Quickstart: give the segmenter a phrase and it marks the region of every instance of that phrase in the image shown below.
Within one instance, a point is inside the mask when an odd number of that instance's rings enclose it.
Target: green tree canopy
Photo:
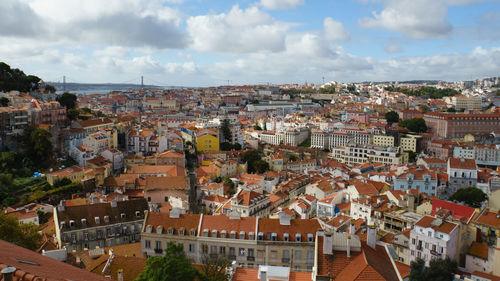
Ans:
[[[262,173],[268,170],[269,170],[269,166],[267,162],[261,159],[261,156],[259,151],[255,150],[250,150],[245,152],[244,152],[241,157],[242,162],[244,162],[248,163],[248,172],[251,173]]]
[[[394,123],[399,121],[399,116],[397,112],[393,111],[390,111],[385,114],[385,117],[388,123]]]
[[[426,132],[428,128],[427,128],[425,120],[422,118],[414,118],[406,120],[405,120],[398,123],[400,125],[398,126],[404,127],[408,129],[413,132],[420,133]]]
[[[410,96],[426,97],[430,98],[439,99],[446,97],[454,96],[458,94],[460,94],[461,93],[451,88],[439,89],[434,87],[430,87],[426,86],[428,87],[421,87],[418,89],[397,88],[391,87],[386,87],[385,90],[393,92],[398,92],[403,93]]]
[[[8,92],[14,90],[23,92],[27,92],[38,89],[38,82],[41,80],[37,76],[27,75],[22,71],[17,68],[13,69],[8,65],[6,63],[0,62],[0,92]]]
[[[455,200],[463,203],[471,207],[472,207],[476,208],[481,207],[481,203],[485,201],[487,199],[487,195],[481,190],[477,188],[473,187],[466,187],[468,188],[463,188],[458,190],[450,196],[450,200]]]
[[[450,281],[454,280],[454,275],[457,270],[457,262],[447,257],[444,259],[431,259],[429,267],[425,267],[425,261],[421,259],[411,262],[410,267],[410,273],[409,280],[412,281]]]
[[[70,109],[68,110],[67,111],[67,117],[68,119],[74,121],[72,120],[77,120],[79,115],[80,115],[80,111],[75,109]]]
[[[41,129],[36,129],[30,134],[29,141],[29,153],[33,162],[41,167],[47,167],[50,161],[53,157],[53,146],[50,140],[52,136],[48,131]]]
[[[39,246],[43,237],[38,233],[39,227],[33,224],[26,224],[20,225],[18,219],[12,216],[7,216],[3,214],[0,214],[0,239],[4,240],[22,247],[32,250],[36,250]]]
[[[202,264],[201,272],[203,275],[202,280],[207,281],[222,281],[229,280],[230,275],[225,269],[231,266],[231,260],[229,260],[227,256],[220,254],[212,255],[204,255],[202,258]]]
[[[162,257],[151,257],[147,259],[146,266],[141,274],[137,277],[135,281],[191,281],[200,275],[198,271],[191,264],[184,254],[182,245],[169,242],[165,251],[165,255]]]
[[[57,100],[61,105],[66,107],[67,109],[67,110],[75,108],[77,104],[77,97],[76,95],[71,93],[66,92],[61,95],[62,96],[57,97]]]
[[[229,121],[228,119],[224,119],[221,125],[221,128],[223,136],[223,140],[230,143],[232,140],[232,135],[230,126],[231,126]]]

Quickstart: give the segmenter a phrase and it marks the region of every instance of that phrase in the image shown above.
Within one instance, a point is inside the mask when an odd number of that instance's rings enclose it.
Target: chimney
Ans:
[[[279,215],[280,225],[285,225],[289,226],[291,223],[291,216],[284,212],[280,212]]]
[[[112,207],[117,207],[117,201],[115,200],[113,200],[110,202],[111,206]]]
[[[259,281],[267,281],[267,275],[268,267],[266,266],[260,266],[259,269]]]
[[[11,281],[13,280],[13,276],[15,272],[17,269],[14,267],[7,267],[1,270],[1,272],[3,277],[3,281]]]
[[[368,226],[367,235],[367,243],[372,249],[376,249],[377,231],[376,226],[372,225],[370,225]]]
[[[323,254],[333,255],[333,237],[334,233],[332,232],[326,232],[324,233],[323,248]]]
[[[66,204],[65,200],[61,200],[58,206],[58,211],[63,212],[65,210],[65,206]]]
[[[123,269],[119,269],[117,272],[117,281],[124,281],[123,273]]]
[[[350,250],[352,249],[350,249],[351,243],[351,235],[347,235],[347,257],[350,258],[351,256]]]

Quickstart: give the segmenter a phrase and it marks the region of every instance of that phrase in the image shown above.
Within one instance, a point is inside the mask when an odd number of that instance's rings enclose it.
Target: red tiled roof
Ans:
[[[451,202],[438,199],[433,199],[432,202],[432,208],[431,215],[434,216],[438,210],[439,210],[443,209],[451,211],[451,213],[454,219],[458,220],[465,219],[467,223],[468,222],[472,219],[475,213],[475,209],[471,207],[465,206]]]
[[[457,227],[457,224],[443,221],[441,225],[437,226],[430,225],[436,218],[429,216],[423,216],[415,225],[426,228],[431,228],[435,230],[436,231],[444,233],[449,234]]]

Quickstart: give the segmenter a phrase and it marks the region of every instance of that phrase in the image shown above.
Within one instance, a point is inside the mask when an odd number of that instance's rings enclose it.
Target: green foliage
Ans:
[[[388,123],[394,123],[399,121],[399,116],[397,112],[393,111],[390,111],[385,114],[385,117]]]
[[[289,161],[293,162],[298,160],[297,156],[295,154],[291,154],[289,157]]]
[[[453,194],[451,195],[450,200],[455,200],[463,203],[471,207],[477,208],[481,206],[481,203],[485,201],[487,199],[487,195],[480,190],[480,189],[473,187],[466,187],[468,188],[463,188],[458,190]]]
[[[201,272],[203,275],[201,279],[204,281],[220,281],[229,280],[230,276],[226,269],[231,266],[232,261],[228,259],[225,255],[220,254],[212,255],[204,255],[202,258],[202,264]]]
[[[36,250],[39,246],[43,237],[37,232],[40,230],[38,226],[31,224],[27,224],[19,225],[17,218],[0,214],[0,239],[4,240],[6,241],[31,250]]]
[[[410,270],[409,281],[427,281],[431,280],[436,281],[450,281],[454,280],[454,275],[457,270],[457,262],[447,257],[444,259],[431,259],[429,267],[425,267],[425,261],[421,259],[411,262],[410,266]]]
[[[1,97],[0,100],[0,107],[7,107],[9,105],[10,101],[9,99],[5,97]]]
[[[41,225],[47,223],[49,219],[49,216],[47,214],[40,210],[36,210],[38,211],[36,212],[38,216],[39,220],[39,224]]]
[[[426,132],[428,128],[427,128],[425,120],[422,118],[414,118],[406,120],[405,120],[398,123],[400,125],[399,126],[407,128],[411,131],[413,132],[420,133]]]
[[[217,183],[221,183],[222,182],[222,178],[220,177],[218,177],[214,179],[214,182]]]
[[[236,150],[241,150],[242,148],[241,144],[237,143],[233,144],[233,149]]]
[[[436,99],[440,99],[444,97],[447,97],[454,96],[461,93],[457,91],[456,90],[447,88],[443,89],[439,89],[434,87],[422,87],[418,89],[395,88],[393,87],[386,87],[385,90],[392,92],[398,92],[403,93],[410,96],[425,97]]]
[[[253,128],[254,128],[254,130],[262,131],[262,129],[256,122]]]
[[[45,85],[45,90],[46,90],[51,93],[55,93],[56,92],[56,88],[54,86],[50,85]]]
[[[22,92],[27,92],[32,91],[38,89],[38,83],[41,79],[37,77],[32,75],[27,75],[22,71],[18,69],[12,69],[6,63],[0,62],[0,92],[8,92],[14,90]]]
[[[142,273],[137,277],[135,281],[192,281],[201,274],[194,268],[184,254],[182,245],[178,245],[170,241],[165,250],[165,256],[161,257],[151,257],[147,260],[146,265]]]
[[[406,150],[408,151],[404,151],[408,153],[409,157],[409,162],[411,163],[415,163],[416,161],[416,153],[410,150]]]
[[[302,147],[309,148],[311,145],[311,139],[309,138],[307,139],[297,146]]]
[[[326,87],[324,88],[320,88],[319,91],[320,93],[327,94],[334,94],[336,91],[335,87]]]
[[[230,123],[228,119],[224,119],[221,125],[221,128],[223,136],[223,140],[229,142],[231,142],[232,138],[231,128],[230,127]]]
[[[80,115],[80,111],[75,109],[71,109],[67,110],[67,117],[68,119],[73,121],[78,119],[79,115]]]
[[[54,182],[53,187],[55,188],[67,185],[72,183],[70,179],[66,178],[61,178],[63,179],[58,179]]]
[[[220,150],[224,151],[237,150],[241,150],[242,147],[241,146],[239,143],[232,144],[228,142],[222,142],[220,145]]]
[[[248,172],[251,173],[262,173],[268,170],[269,170],[269,166],[267,162],[261,159],[261,156],[259,151],[255,150],[250,150],[245,152],[244,152],[241,157],[241,161],[244,162],[248,163]]]
[[[62,96],[57,97],[57,101],[62,105],[60,106],[64,106],[68,109],[67,110],[76,108],[77,102],[77,97],[76,95],[71,93],[66,92],[61,95]]]
[[[50,163],[53,158],[53,148],[51,140],[52,135],[48,131],[41,129],[36,129],[30,134],[29,141],[29,154],[34,163],[40,167],[47,167]]]
[[[449,108],[445,111],[450,112],[452,113],[457,112],[455,108],[451,107],[452,108]]]

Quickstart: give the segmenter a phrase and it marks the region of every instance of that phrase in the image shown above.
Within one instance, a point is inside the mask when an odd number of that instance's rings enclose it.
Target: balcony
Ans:
[[[230,255],[228,256],[229,260],[236,260],[236,256],[234,255]]]
[[[290,258],[282,258],[281,261],[283,263],[289,263],[290,262]]]
[[[247,261],[255,261],[255,257],[253,256],[247,256]]]
[[[163,253],[163,249],[159,248],[155,248],[154,251],[156,254],[162,254]]]
[[[422,245],[417,245],[416,249],[422,251],[420,250],[424,250],[423,249]]]

